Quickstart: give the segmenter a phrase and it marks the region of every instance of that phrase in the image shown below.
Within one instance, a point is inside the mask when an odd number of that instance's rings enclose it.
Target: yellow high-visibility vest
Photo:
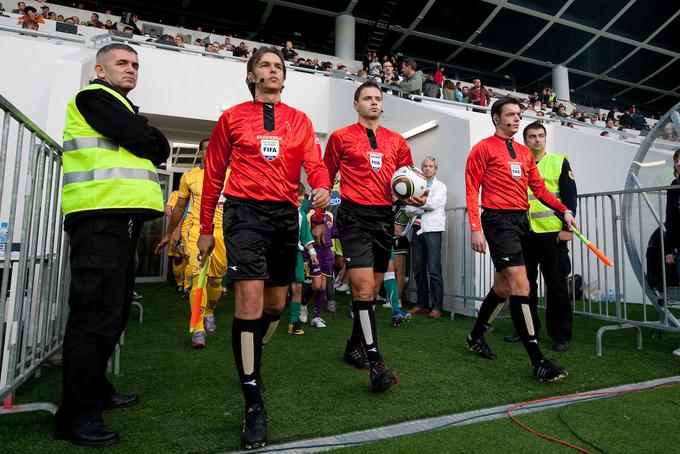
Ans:
[[[554,214],[553,210],[542,203],[536,198],[530,189],[528,189],[528,195],[530,206],[528,214],[530,223],[530,227],[533,232],[540,233],[557,232],[562,230],[563,224],[561,220]],[[560,154],[546,153],[537,165],[539,172],[545,183],[546,188],[559,200],[561,201],[559,190],[559,180],[565,156]]]
[[[76,103],[76,95],[68,102],[65,129],[63,135],[63,161],[62,210],[65,215],[74,212],[105,209],[131,208],[148,209],[163,213],[164,201],[156,170],[150,160],[138,157],[109,138],[105,137],[89,125],[78,109]],[[91,84],[81,90],[103,90],[111,94],[133,113],[133,106],[119,92],[100,84]]]

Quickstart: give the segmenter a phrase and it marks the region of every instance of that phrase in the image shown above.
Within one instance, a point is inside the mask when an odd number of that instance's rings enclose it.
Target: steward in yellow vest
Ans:
[[[163,215],[163,198],[155,166],[167,160],[170,151],[168,141],[158,129],[149,126],[126,95],[137,85],[139,63],[135,50],[125,44],[111,44],[98,49],[95,68],[97,79],[76,94],[68,104],[64,131],[63,156],[62,209],[65,215],[64,227],[70,238],[71,281],[69,302],[70,310],[63,343],[63,402],[56,415],[56,437],[79,445],[106,446],[117,442],[120,436],[103,423],[102,410],[131,406],[139,402],[137,394],[119,395],[105,376],[107,362],[127,323],[134,288],[136,264],[136,249],[142,222]]]
[[[560,352],[567,351],[572,337],[572,308],[568,293],[567,278],[571,270],[569,255],[567,244],[572,238],[572,233],[567,230],[562,221],[555,216],[553,210],[537,200],[529,189],[528,194],[530,205],[529,213],[530,231],[523,249],[526,270],[530,286],[529,304],[536,333],[539,333],[540,321],[537,312],[537,281],[539,264],[546,287],[545,303],[546,309],[546,332],[553,342],[553,350]],[[546,129],[540,122],[533,122],[524,129],[524,140],[534,156],[539,172],[545,183],[547,189],[551,192],[572,212],[576,212],[577,190],[568,159],[563,155],[545,152],[546,138]]]

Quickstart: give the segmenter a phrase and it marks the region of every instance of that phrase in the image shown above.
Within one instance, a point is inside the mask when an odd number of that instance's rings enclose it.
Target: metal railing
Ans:
[[[13,404],[13,396],[18,386],[31,376],[40,374],[40,367],[61,348],[66,322],[68,281],[67,236],[62,233],[63,218],[59,205],[62,171],[62,148],[5,98],[0,95],[0,104],[3,114],[2,133],[0,140],[0,228],[6,224],[4,252],[0,249],[0,263],[2,267],[2,277],[0,285],[0,398],[4,402],[0,414],[37,410],[57,411],[52,403]]]
[[[664,229],[663,216],[669,186],[578,195],[577,221],[582,233],[613,261],[613,267],[606,266],[581,242],[576,239],[569,245],[572,268],[572,306],[575,314],[613,323],[601,327],[596,333],[596,354],[601,356],[603,337],[607,331],[627,328],[636,329],[638,350],[642,348],[641,328],[648,328],[656,332],[665,331],[680,332],[680,281],[677,268],[668,266],[665,262],[666,251],[663,236]],[[483,300],[493,283],[494,268],[488,255],[474,253],[470,247],[470,231],[465,208],[448,209],[446,214],[455,219],[450,225],[446,239],[461,251],[449,265],[448,276],[454,278],[446,287],[457,312],[474,315],[474,310],[470,311],[470,304]],[[573,276],[579,274],[583,281],[582,295],[578,298]],[[539,297],[545,297],[543,286],[539,284]]]

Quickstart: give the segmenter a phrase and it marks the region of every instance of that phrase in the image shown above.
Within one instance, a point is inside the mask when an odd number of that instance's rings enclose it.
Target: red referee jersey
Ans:
[[[482,188],[482,197],[481,204],[483,208],[506,210],[529,210],[527,190],[529,186],[537,198],[559,212],[564,212],[568,209],[546,189],[544,182],[540,175],[531,152],[526,146],[511,139],[504,139],[496,134],[481,141],[474,145],[468,157],[466,167],[466,200],[471,231],[482,230],[479,213],[479,198],[480,184]],[[511,156],[508,145],[511,145],[515,152],[515,159]]]
[[[212,222],[217,201],[223,186],[227,167],[231,164],[231,171],[224,193],[227,196],[259,201],[289,202],[297,207],[297,190],[300,183],[301,165],[305,168],[309,183],[314,189],[331,187],[321,155],[321,149],[310,119],[303,113],[280,102],[275,104],[256,101],[248,101],[224,111],[211,135],[205,158],[205,173],[203,187],[200,220],[200,234],[212,233]]]
[[[410,148],[401,134],[380,126],[375,133],[358,123],[333,132],[328,141],[324,156],[324,161],[328,170],[329,179],[333,181],[339,168],[340,171],[340,191],[343,199],[364,205],[383,206],[392,205],[391,179],[394,172],[400,167],[413,164]]]

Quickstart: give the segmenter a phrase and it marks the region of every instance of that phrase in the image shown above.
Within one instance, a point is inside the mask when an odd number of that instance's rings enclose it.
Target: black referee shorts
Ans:
[[[491,258],[497,271],[507,267],[524,265],[524,260],[522,248],[522,243],[529,230],[529,223],[526,211],[518,210],[498,210],[484,209],[481,218],[482,226],[485,237],[489,247]]]
[[[392,206],[367,206],[343,200],[338,211],[337,224],[345,263],[348,268],[360,268],[371,267],[376,272],[383,273],[387,271],[389,263],[393,241],[394,228]]]
[[[223,227],[228,263],[227,274],[231,280],[265,280],[267,285],[275,286],[288,284],[295,281],[295,271],[297,263],[297,249],[299,230],[297,207],[287,202],[269,202],[233,198],[227,198],[224,206]]]

